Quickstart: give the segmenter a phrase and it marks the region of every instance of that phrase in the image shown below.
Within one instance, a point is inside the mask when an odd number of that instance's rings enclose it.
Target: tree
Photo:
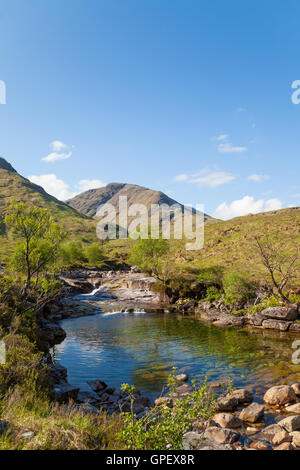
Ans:
[[[281,299],[285,302],[289,302],[289,298],[285,293],[285,288],[292,279],[298,278],[300,273],[299,252],[299,248],[296,246],[289,247],[286,241],[280,244],[275,242],[272,242],[269,237],[262,239],[256,238],[256,243],[263,264],[268,271],[272,281],[272,283]]]
[[[130,258],[130,262],[138,267],[142,270],[153,274],[157,279],[165,284],[167,280],[169,269],[170,250],[168,241],[161,238],[159,239],[141,239],[136,242],[131,251]]]
[[[97,267],[102,265],[104,260],[103,252],[101,248],[96,244],[87,247],[85,253],[86,257],[88,260],[90,266],[95,266]]]
[[[26,278],[23,293],[24,298],[35,276],[38,283],[39,276],[42,271],[55,260],[59,246],[65,235],[61,227],[55,223],[53,219],[46,209],[35,206],[30,206],[23,203],[18,203],[12,202],[9,207],[5,220],[6,225],[12,227],[20,238],[14,250],[12,257],[12,263],[16,271],[23,272],[26,274]]]

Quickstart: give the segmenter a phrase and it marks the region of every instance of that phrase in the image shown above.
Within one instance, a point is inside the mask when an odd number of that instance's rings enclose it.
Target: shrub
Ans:
[[[59,256],[60,254],[60,259],[63,265],[69,267],[79,265],[86,262],[82,245],[80,242],[70,242],[61,246]]]
[[[135,399],[135,387],[125,384],[121,387],[130,397],[132,413],[123,413],[124,426],[118,434],[118,438],[126,443],[126,449],[143,450],[162,450],[167,448],[179,450],[182,449],[182,440],[185,433],[190,430],[195,422],[208,420],[215,414],[215,397],[211,392],[205,381],[200,387],[196,386],[195,382],[192,383],[193,391],[187,396],[181,399],[176,399],[176,388],[178,384],[174,374],[171,374],[168,380],[169,392],[174,404],[172,409],[163,405],[154,407],[143,417],[138,420],[133,412],[133,407]]]
[[[228,272],[224,277],[223,282],[223,286],[225,294],[225,303],[232,304],[235,302],[245,302],[251,298],[255,297],[255,286],[248,280],[246,276],[238,273]]]
[[[85,255],[88,261],[90,266],[92,266],[101,267],[104,263],[104,258],[102,249],[97,245],[95,244],[96,245],[91,245],[86,248]]]
[[[19,387],[24,394],[33,394],[38,390],[49,391],[49,385],[47,371],[47,369],[41,366],[42,354],[36,351],[35,347],[29,340],[29,339],[21,335],[9,334],[3,338],[7,351],[5,364],[0,365],[0,395],[5,395],[8,391],[12,392],[13,389]]]
[[[209,286],[211,287],[208,287],[206,292],[206,296],[205,300],[212,302],[220,300],[222,293],[218,288],[214,286]]]

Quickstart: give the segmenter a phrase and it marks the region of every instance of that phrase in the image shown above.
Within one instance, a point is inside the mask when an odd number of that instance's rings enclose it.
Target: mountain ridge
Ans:
[[[86,191],[66,201],[66,204],[75,209],[79,212],[90,217],[95,217],[99,206],[103,204],[109,203],[118,208],[118,198],[121,196],[127,196],[128,200],[128,206],[135,204],[146,204],[148,211],[153,203],[159,205],[166,204],[170,206],[177,204],[183,209],[184,206],[161,191],[157,191],[140,185],[124,183],[115,183],[110,183],[104,187]],[[205,215],[205,220],[214,220],[213,218],[206,214]]]

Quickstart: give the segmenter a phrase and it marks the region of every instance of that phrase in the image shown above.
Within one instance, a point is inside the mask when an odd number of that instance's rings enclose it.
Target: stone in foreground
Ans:
[[[279,385],[281,386],[276,386],[272,387],[268,390],[264,396],[264,400],[266,404],[274,406],[281,406],[292,403],[296,401],[296,395],[292,387],[284,385]]]
[[[288,432],[292,432],[300,430],[300,416],[298,415],[296,416],[290,416],[280,421],[278,424],[280,426]]]
[[[275,434],[272,440],[272,443],[277,446],[282,444],[286,442],[291,442],[292,440],[292,438],[288,432],[284,430],[281,431]]]
[[[228,396],[230,397],[219,398],[216,403],[216,411],[220,412],[233,411],[237,408],[238,404],[238,399],[232,396]]]
[[[242,423],[238,417],[230,413],[219,413],[215,415],[213,419],[214,423],[215,423],[223,428],[235,429],[240,427]]]
[[[195,432],[187,432],[183,437],[183,450],[199,450],[208,451],[215,450],[220,451],[227,450],[225,451],[233,450],[232,446],[228,444],[222,445],[210,439],[204,439],[202,435]]]
[[[289,321],[293,321],[297,319],[298,315],[298,308],[297,304],[289,307],[271,307],[266,309],[262,311],[262,316],[272,319],[278,320]]]
[[[259,421],[263,418],[264,414],[264,406],[257,403],[253,403],[240,412],[239,418],[243,421],[253,423],[255,423]]]
[[[230,429],[215,427],[208,427],[204,433],[204,437],[208,439],[212,440],[218,443],[219,444],[231,444],[239,440],[239,433],[236,432]]]
[[[252,392],[246,389],[238,389],[231,392],[231,394],[227,396],[230,396],[236,398],[238,402],[238,405],[242,405],[251,403],[253,400],[253,396]]]

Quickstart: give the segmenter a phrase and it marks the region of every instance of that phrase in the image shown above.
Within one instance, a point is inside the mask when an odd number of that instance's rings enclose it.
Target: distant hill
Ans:
[[[10,240],[9,234],[6,234],[6,228],[3,221],[6,209],[12,200],[19,202],[25,202],[42,207],[47,208],[57,222],[61,222],[64,227],[68,232],[71,238],[84,238],[91,240],[96,238],[95,231],[95,222],[54,197],[49,195],[43,188],[31,182],[27,179],[23,177],[4,159],[0,157],[0,216],[2,220],[0,232],[2,236],[0,252]]]
[[[122,196],[127,196],[128,200],[128,206],[135,204],[142,204],[146,205],[149,214],[152,203],[160,205],[165,204],[171,206],[174,204],[179,204],[183,209],[183,205],[179,203],[162,192],[153,190],[137,185],[121,183],[111,183],[102,188],[89,190],[74,197],[66,202],[67,204],[83,214],[91,217],[95,217],[98,207],[103,204],[109,203],[118,209],[119,197]],[[205,220],[212,219],[212,218],[205,214]],[[117,217],[119,215],[117,209]]]

